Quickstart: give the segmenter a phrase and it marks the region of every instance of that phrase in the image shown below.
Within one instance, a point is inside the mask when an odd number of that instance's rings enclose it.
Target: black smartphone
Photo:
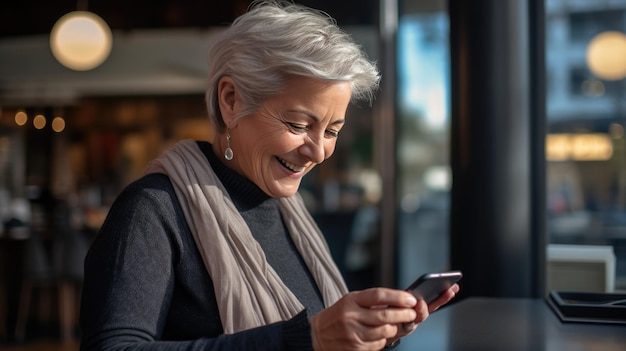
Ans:
[[[433,273],[428,273],[421,276],[412,283],[406,290],[412,293],[417,299],[423,299],[426,303],[430,303],[438,297],[454,284],[458,282],[462,277],[462,272],[457,270],[452,271]]]

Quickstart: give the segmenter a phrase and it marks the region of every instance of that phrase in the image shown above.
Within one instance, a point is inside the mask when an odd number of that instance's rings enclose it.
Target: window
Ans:
[[[626,32],[626,0],[603,2],[564,0],[546,0],[546,33],[562,33],[565,26],[569,36],[546,35],[547,80],[547,185],[548,233],[550,244],[599,245],[612,248],[616,258],[615,290],[626,290],[626,141],[624,131],[626,124],[626,75],[606,80],[594,72],[585,60],[589,45],[596,35],[606,31]],[[619,55],[614,45],[606,51],[610,55]],[[621,60],[622,65],[626,65],[626,60]]]
[[[444,270],[448,265],[448,225],[450,176],[449,163],[449,65],[449,41],[448,14],[443,10],[420,11],[415,9],[420,1],[414,1],[412,10],[400,12],[398,35],[397,68],[397,153],[398,245],[398,270],[400,286],[407,286],[419,275],[428,271]]]

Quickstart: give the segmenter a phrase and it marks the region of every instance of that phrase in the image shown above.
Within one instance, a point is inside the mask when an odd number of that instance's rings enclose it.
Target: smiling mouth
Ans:
[[[277,157],[277,160],[285,167],[291,171],[297,173],[302,172],[307,168],[300,166],[298,166],[294,164],[288,162],[282,159]]]

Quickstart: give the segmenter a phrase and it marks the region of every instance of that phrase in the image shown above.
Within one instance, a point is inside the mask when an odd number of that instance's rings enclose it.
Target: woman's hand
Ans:
[[[311,318],[312,333],[314,350],[320,351],[335,350],[380,350],[393,339],[409,333],[400,329],[402,324],[416,321],[421,322],[429,315],[428,307],[423,300],[418,301],[413,295],[405,291],[382,288],[372,288],[347,294],[334,304]]]
[[[392,342],[411,333],[433,312],[454,298],[460,288],[455,284],[439,297],[428,305],[422,300],[418,300],[411,294],[405,291],[382,288],[375,288],[349,293],[334,304],[311,318],[313,345],[314,350],[318,351],[339,350],[380,350]]]
[[[456,296],[460,289],[459,284],[454,284],[447,290],[443,293],[436,299],[429,304],[427,308],[428,310],[426,317],[431,313],[437,310],[442,306],[446,304]],[[392,340],[392,341],[398,338],[409,334],[414,331],[417,327],[423,320],[420,321],[416,320],[405,324],[399,329],[404,332],[404,335],[398,335],[398,337]]]

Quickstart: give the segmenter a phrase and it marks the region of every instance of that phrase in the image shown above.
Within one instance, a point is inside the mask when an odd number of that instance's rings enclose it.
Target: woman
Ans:
[[[303,175],[332,155],[350,101],[362,98],[371,100],[378,83],[378,72],[355,43],[335,25],[332,19],[318,12],[291,4],[269,1],[256,3],[215,40],[210,51],[209,81],[206,96],[209,115],[217,134],[212,142],[182,141],[149,164],[147,174],[127,187],[114,203],[85,261],[85,277],[81,311],[82,349],[216,350],[377,350],[396,344],[399,338],[412,332],[429,313],[450,300],[458,290],[456,284],[429,306],[404,291],[376,288],[349,293],[321,235],[297,192]]]

